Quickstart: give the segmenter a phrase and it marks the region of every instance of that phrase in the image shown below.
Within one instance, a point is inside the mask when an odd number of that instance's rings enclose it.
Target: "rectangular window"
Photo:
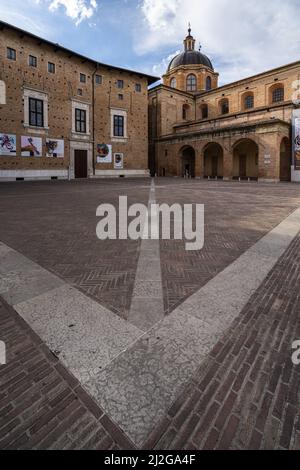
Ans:
[[[119,100],[123,100],[123,94],[118,94],[118,98]]]
[[[82,96],[83,94],[83,90],[79,88],[78,90],[77,88],[77,95]]]
[[[117,87],[120,89],[124,88],[124,81],[122,80],[117,80]]]
[[[114,115],[114,122],[113,120],[114,128],[114,136],[119,137],[124,137],[124,116],[116,115]]]
[[[29,55],[29,66],[33,67],[37,67],[37,57],[33,56],[34,55]]]
[[[141,92],[141,84],[137,83],[135,85],[135,91],[137,92]]]
[[[78,132],[82,133],[86,133],[86,110],[75,108],[75,131]]]
[[[96,74],[95,79],[96,84],[101,85],[102,83],[102,77],[101,75],[97,75]]]
[[[44,115],[43,111],[44,111],[43,101],[38,99],[33,98],[29,98],[29,125],[32,126],[39,127],[43,127],[44,125]]]
[[[49,73],[53,73],[54,75],[55,71],[55,65],[54,63],[48,62],[48,71]]]
[[[16,60],[16,50],[12,48],[8,47],[7,48],[7,58],[11,60]]]
[[[82,83],[86,83],[86,75],[81,73],[80,74],[80,82]]]

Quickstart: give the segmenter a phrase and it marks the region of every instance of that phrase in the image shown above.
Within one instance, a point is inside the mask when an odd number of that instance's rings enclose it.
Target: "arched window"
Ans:
[[[211,78],[209,75],[206,79],[206,91],[210,91],[212,87],[212,83]]]
[[[272,90],[272,103],[276,103],[284,101],[284,89],[283,85],[277,85],[279,86],[275,86]]]
[[[196,91],[197,89],[197,80],[195,75],[193,74],[189,74],[187,77],[186,85],[187,91]]]
[[[177,84],[176,79],[177,78],[173,77],[170,82],[170,87],[172,88],[176,88]]]
[[[252,109],[254,106],[254,95],[251,93],[244,95],[244,101],[243,105],[244,109]]]
[[[224,115],[229,113],[229,103],[228,99],[224,98],[226,99],[221,100],[220,103],[219,108],[220,106],[220,112],[223,116]]]
[[[202,119],[207,119],[208,117],[208,105],[206,104],[202,104],[201,107],[201,115]]]

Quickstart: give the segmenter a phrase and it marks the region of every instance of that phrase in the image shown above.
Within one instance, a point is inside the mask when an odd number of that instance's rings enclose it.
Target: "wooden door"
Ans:
[[[87,151],[85,150],[75,150],[75,178],[87,178]]]
[[[245,155],[239,155],[239,175],[241,178],[245,178],[247,175],[247,156]]]

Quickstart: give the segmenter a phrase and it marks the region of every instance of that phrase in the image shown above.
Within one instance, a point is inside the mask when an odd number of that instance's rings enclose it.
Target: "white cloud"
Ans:
[[[161,60],[160,62],[152,67],[152,73],[156,76],[161,76],[165,73],[168,66],[173,57],[180,53],[182,51],[178,50],[177,50]]]
[[[191,22],[193,36],[203,44],[203,52],[209,55],[219,72],[221,83],[231,81],[300,59],[300,39],[299,35],[300,25],[299,0],[255,0],[198,0],[142,0],[140,6],[143,17],[143,24],[138,34],[142,35],[143,41],[136,41],[136,52],[141,55],[161,51],[164,55],[167,48],[171,51],[181,43],[186,34],[188,22]]]
[[[67,16],[74,20],[77,26],[83,20],[91,18],[95,12],[97,8],[97,0],[50,0],[49,9],[51,11],[55,11],[62,7],[64,8]]]

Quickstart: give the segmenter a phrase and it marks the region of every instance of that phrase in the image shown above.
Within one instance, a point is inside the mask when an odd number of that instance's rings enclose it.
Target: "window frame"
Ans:
[[[124,138],[125,136],[125,119],[124,115],[113,114],[113,137],[120,137]]]
[[[186,90],[190,92],[198,91],[197,90],[197,79],[196,75],[191,73],[191,74],[188,75],[186,79]]]
[[[75,131],[76,133],[85,134],[87,133],[87,111],[84,109],[75,107]]]
[[[172,77],[170,81],[170,87],[174,89],[176,89],[177,85],[177,82],[176,77]]]
[[[48,73],[55,74],[56,72],[56,67],[55,63],[54,63],[48,61]]]
[[[201,118],[203,119],[207,119],[208,117],[208,105],[206,104],[202,104],[201,107]],[[204,111],[205,109],[205,113]]]
[[[249,94],[244,97],[244,109],[246,110],[253,109],[254,107],[254,98],[253,94]],[[251,104],[249,104],[249,100],[251,100]]]
[[[86,83],[86,78],[87,80],[86,74],[82,73],[80,73],[79,79],[80,83]]]
[[[16,49],[15,49],[11,47],[7,46],[7,59],[10,60],[16,61],[16,56],[17,54]]]
[[[117,88],[119,89],[123,89],[124,87],[124,80],[122,79],[117,79]]]
[[[99,74],[96,74],[95,77],[95,81],[96,85],[102,85],[103,81],[103,76]],[[98,80],[99,77],[99,82]]]
[[[222,115],[226,115],[230,113],[230,109],[229,100],[226,98],[224,98],[224,99],[220,101],[220,114]]]
[[[139,93],[142,91],[142,87],[140,83],[135,83],[135,91]]]
[[[29,126],[43,128],[44,126],[44,101],[40,99],[32,97],[28,97]],[[38,103],[40,106],[40,110],[38,110]],[[40,120],[39,122],[39,118],[40,116]]]
[[[277,86],[273,89],[272,90],[272,103],[278,103],[283,102],[285,97],[285,93],[284,86]],[[280,92],[280,97],[279,95]]]
[[[208,76],[206,77],[206,81],[205,88],[206,86],[206,91],[211,91],[212,89],[212,80],[210,76]],[[208,88],[208,84],[209,82],[209,86]]]
[[[28,64],[30,67],[37,68],[37,57],[33,55],[29,54],[28,59]]]

